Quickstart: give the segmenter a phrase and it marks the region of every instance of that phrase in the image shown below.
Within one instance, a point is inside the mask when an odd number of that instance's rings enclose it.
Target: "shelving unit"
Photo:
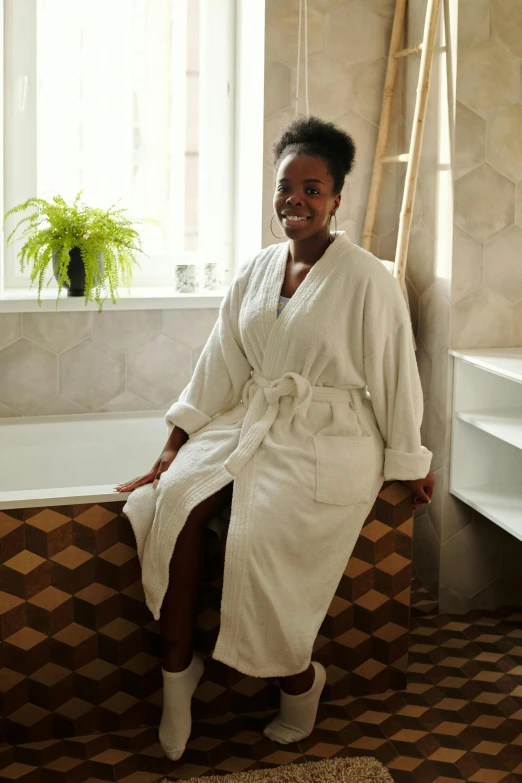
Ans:
[[[449,353],[455,358],[452,441],[450,468],[450,492],[515,537],[522,540],[522,348],[511,349],[453,350]]]

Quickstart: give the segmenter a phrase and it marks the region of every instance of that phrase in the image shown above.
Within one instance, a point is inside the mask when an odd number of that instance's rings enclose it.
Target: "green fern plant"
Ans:
[[[70,205],[60,196],[53,197],[52,202],[34,197],[8,210],[4,217],[4,223],[10,215],[33,209],[32,213],[21,219],[7,238],[8,245],[15,241],[17,231],[25,242],[17,255],[22,271],[31,264],[30,278],[32,287],[36,280],[38,291],[38,302],[41,306],[41,294],[49,264],[54,260],[54,273],[58,283],[57,307],[63,287],[71,286],[68,270],[70,261],[69,251],[78,248],[85,271],[85,302],[96,301],[101,309],[108,295],[116,304],[118,287],[122,283],[127,289],[131,286],[133,266],[138,265],[135,253],[142,252],[140,236],[134,227],[139,221],[130,220],[125,214],[126,210],[113,205],[107,210],[91,207],[80,201],[82,189]],[[103,259],[101,265],[99,261],[100,253]],[[52,281],[52,273],[47,283]]]

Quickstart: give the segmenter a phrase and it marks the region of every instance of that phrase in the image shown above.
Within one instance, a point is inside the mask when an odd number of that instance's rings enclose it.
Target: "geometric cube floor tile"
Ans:
[[[186,752],[178,762],[170,762],[163,754],[154,728],[144,727],[91,733],[65,739],[25,740],[15,745],[0,745],[0,780],[44,781],[119,780],[128,783],[154,783],[165,778],[180,780],[190,777],[258,769],[335,757],[372,755],[387,767],[396,783],[447,783],[457,780],[473,783],[520,783],[522,772],[522,612],[514,608],[456,617],[424,612],[429,595],[414,582],[413,594],[421,607],[412,624],[408,686],[404,690],[347,697],[321,703],[313,733],[299,744],[280,747],[262,735],[262,727],[275,713],[270,709],[252,714],[221,713],[218,717],[195,721]],[[99,682],[113,674],[113,669],[101,666],[98,658],[91,666],[83,667],[81,676]],[[48,713],[44,707],[21,714],[27,732],[47,719]],[[56,686],[61,682],[61,670],[46,666],[32,679]],[[129,671],[136,673],[153,671],[146,655],[130,661]]]
[[[15,741],[36,741],[89,733],[97,728],[113,731],[157,723],[160,707],[156,694],[161,693],[160,632],[145,604],[136,549],[129,521],[121,514],[122,503],[94,504],[2,512],[0,617],[1,663],[6,669],[0,681],[3,692],[2,710],[7,720],[5,734]],[[409,586],[411,575],[411,513],[409,493],[404,486],[387,482],[377,498],[321,628],[315,647],[315,657],[326,666],[328,677],[323,699],[334,699],[404,687],[407,662],[410,611]],[[244,713],[275,708],[278,696],[275,684],[242,676],[209,659],[205,677],[195,694],[194,713],[201,720],[229,712]],[[212,651],[219,627],[222,558],[214,533],[207,533],[207,579],[202,593],[196,644],[205,655]],[[33,725],[23,725],[25,705],[32,705]]]

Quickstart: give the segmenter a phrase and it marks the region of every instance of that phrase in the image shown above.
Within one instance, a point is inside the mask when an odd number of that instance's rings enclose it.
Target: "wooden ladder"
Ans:
[[[390,163],[408,163],[404,187],[393,273],[404,291],[407,257],[426,116],[435,43],[435,38],[440,0],[428,0],[424,30],[423,41],[410,48],[400,49],[402,44],[407,0],[396,0],[395,11],[388,58],[376,151],[362,239],[362,248],[369,250],[372,242],[384,165]],[[392,103],[396,84],[399,61],[416,52],[421,52],[421,58],[409,152],[387,157],[386,151],[391,118]]]

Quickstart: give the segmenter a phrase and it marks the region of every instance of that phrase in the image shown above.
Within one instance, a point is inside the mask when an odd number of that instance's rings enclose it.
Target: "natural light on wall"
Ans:
[[[234,16],[231,0],[57,0],[6,0],[6,104],[11,100],[11,112],[6,111],[6,152],[16,164],[16,173],[6,171],[5,209],[34,195],[50,199],[56,193],[70,201],[82,187],[84,202],[106,208],[117,202],[138,220],[151,218],[160,225],[144,224],[139,227],[145,253],[134,279],[138,285],[173,285],[175,264],[197,264],[201,281],[203,264],[218,263],[223,278],[230,263],[232,221]],[[12,253],[6,257],[6,285],[25,285]]]

